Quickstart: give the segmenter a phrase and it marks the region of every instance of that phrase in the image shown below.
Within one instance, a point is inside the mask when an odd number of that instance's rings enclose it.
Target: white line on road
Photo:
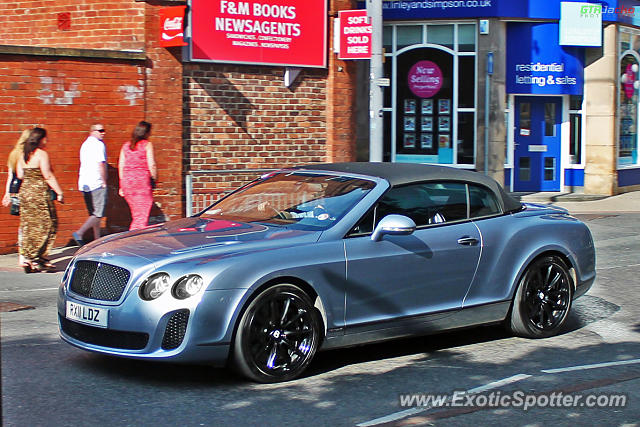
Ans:
[[[423,407],[418,407],[396,412],[386,416],[358,424],[357,427],[369,427],[394,421],[429,410],[433,406],[427,406]],[[492,382],[485,385],[470,389],[464,392],[466,394],[473,394],[496,388],[529,378],[532,375],[524,374],[518,374],[513,376]]]
[[[492,382],[486,385],[477,387],[466,391],[467,394],[471,394],[478,393],[488,390],[493,389],[529,378],[532,375],[524,374],[519,374],[500,380]]]
[[[607,367],[624,365],[635,364],[640,363],[640,359],[631,359],[629,360],[617,361],[600,363],[587,365],[581,365],[569,367],[552,369],[545,370],[541,370],[541,372],[546,373],[553,373],[568,372],[572,371],[593,369]]]
[[[25,289],[5,290],[0,290],[0,293],[5,292],[29,292],[42,291],[57,290],[60,288],[58,287],[53,287],[55,288],[51,288],[31,289]]]
[[[597,267],[596,270],[606,270],[611,269],[624,268],[640,266],[640,264],[630,264],[621,266],[601,267]]]

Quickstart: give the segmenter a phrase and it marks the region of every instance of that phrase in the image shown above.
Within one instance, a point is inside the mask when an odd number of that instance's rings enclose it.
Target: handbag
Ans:
[[[10,214],[15,216],[19,216],[20,208],[20,202],[18,197],[14,196],[13,196],[9,199],[11,199],[10,212]]]
[[[23,180],[19,179],[13,172],[12,177],[10,184],[9,191],[10,194],[16,194],[19,192],[22,181]]]
[[[57,194],[53,189],[49,188],[49,197],[51,201],[55,201],[57,198]]]

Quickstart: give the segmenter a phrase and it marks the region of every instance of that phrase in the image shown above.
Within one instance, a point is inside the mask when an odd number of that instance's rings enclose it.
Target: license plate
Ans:
[[[85,305],[67,301],[66,304],[66,318],[72,320],[97,327],[106,328],[108,323],[108,309],[90,307]]]

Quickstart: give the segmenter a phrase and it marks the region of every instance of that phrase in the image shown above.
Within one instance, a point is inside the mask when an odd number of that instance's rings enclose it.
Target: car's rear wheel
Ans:
[[[253,380],[260,382],[277,382],[291,380],[301,375],[313,358],[320,342],[322,328],[320,314],[307,294],[296,286],[288,284],[280,284],[262,291],[249,305],[243,314],[239,323],[234,343],[233,356],[236,368],[244,375]]]
[[[517,335],[532,338],[540,338],[552,336],[557,334],[566,321],[571,307],[573,292],[573,280],[565,263],[558,256],[545,256],[536,260],[529,265],[521,279],[513,302],[509,324],[511,331]]]

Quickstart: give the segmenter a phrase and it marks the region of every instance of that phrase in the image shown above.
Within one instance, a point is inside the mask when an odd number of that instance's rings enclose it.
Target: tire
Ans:
[[[565,263],[558,256],[545,256],[535,260],[528,266],[519,283],[517,291],[512,304],[511,315],[509,321],[509,329],[516,335],[529,338],[543,338],[556,335],[565,323],[571,307],[574,288],[573,280]]]
[[[233,346],[233,361],[236,368],[241,374],[256,382],[267,383],[286,381],[299,377],[307,367],[315,355],[321,339],[322,324],[320,314],[307,294],[298,287],[288,284],[281,284],[263,290],[248,306],[239,321]]]

